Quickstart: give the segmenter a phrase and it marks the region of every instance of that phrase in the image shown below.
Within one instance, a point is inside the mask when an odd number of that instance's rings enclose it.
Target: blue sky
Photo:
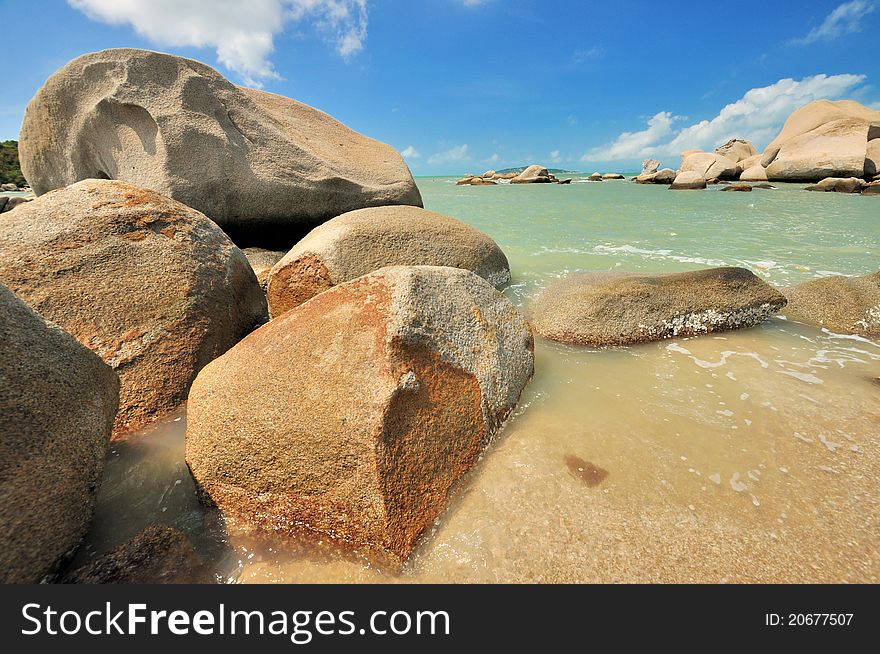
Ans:
[[[16,138],[25,106],[48,75],[79,54],[111,47],[145,47],[196,58],[217,68],[231,80],[286,95],[326,111],[357,130],[402,150],[415,175],[453,174],[532,163],[586,171],[634,170],[642,158],[652,156],[675,168],[680,150],[715,147],[731,136],[750,138],[762,149],[794,108],[817,98],[852,98],[880,109],[880,58],[876,57],[880,20],[880,0],[755,2],[742,1],[723,9],[702,3],[545,1],[497,0],[0,0],[5,54],[0,95],[0,139]]]

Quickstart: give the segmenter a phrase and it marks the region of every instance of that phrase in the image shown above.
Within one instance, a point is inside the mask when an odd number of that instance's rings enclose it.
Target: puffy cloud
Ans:
[[[672,126],[675,119],[670,112],[659,112],[648,120],[648,129],[636,132],[622,132],[613,143],[601,147],[592,149],[581,158],[582,161],[589,161],[593,160],[606,161],[635,158],[641,157],[660,140],[670,135],[673,131]]]
[[[468,148],[467,143],[462,145],[454,146],[447,150],[433,154],[428,158],[427,162],[432,165],[463,162],[469,161]]]
[[[783,79],[769,86],[752,89],[737,101],[727,105],[714,118],[698,122],[678,130],[673,129],[674,117],[668,112],[660,112],[650,119],[646,130],[622,134],[611,144],[593,149],[584,155],[582,161],[605,161],[670,156],[678,156],[683,150],[692,149],[711,150],[731,138],[745,138],[753,141],[761,149],[778,133],[787,117],[797,108],[815,100],[840,98],[864,83],[865,75],[845,74],[828,76],[820,74],[801,80]]]
[[[274,48],[274,37],[283,31],[287,24],[308,20],[321,32],[329,36],[342,57],[347,58],[361,50],[367,35],[367,15],[366,0],[249,0],[246,4],[235,0],[68,0],[70,5],[86,14],[91,19],[117,25],[130,24],[136,32],[159,46],[176,47],[210,47],[215,49],[220,63],[241,76],[248,85],[260,86],[259,80],[278,77],[269,58]]]
[[[861,22],[864,16],[877,9],[877,2],[873,0],[851,0],[840,5],[829,14],[820,26],[813,29],[803,37],[790,41],[794,44],[807,45],[819,41],[830,41],[845,35],[861,31]]]
[[[561,162],[561,154],[559,150],[554,150],[550,152],[548,159],[550,164],[557,164]]]
[[[402,151],[401,154],[405,159],[417,159],[421,157],[421,154],[416,150],[414,146],[410,145]]]

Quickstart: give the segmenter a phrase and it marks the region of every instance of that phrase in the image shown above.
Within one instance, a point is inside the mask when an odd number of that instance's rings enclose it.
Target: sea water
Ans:
[[[403,569],[391,569],[297,541],[256,543],[224,536],[213,517],[199,506],[184,460],[182,412],[111,448],[93,527],[78,558],[81,562],[120,543],[153,521],[176,525],[191,536],[223,581],[240,582],[842,582],[880,582],[880,343],[776,318],[754,329],[621,348],[589,349],[536,340],[536,372],[510,422],[459,486],[444,512]],[[457,217],[491,235],[508,255],[514,279],[504,293],[524,310],[545,285],[572,272],[592,270],[672,272],[729,264],[746,267],[779,287],[830,274],[862,275],[880,269],[880,198],[804,192],[801,184],[743,193],[681,191],[620,181],[558,185],[459,187],[449,178],[418,179],[426,208]]]

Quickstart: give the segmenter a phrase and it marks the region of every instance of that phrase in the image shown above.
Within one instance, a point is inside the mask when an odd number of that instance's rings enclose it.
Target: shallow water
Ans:
[[[525,392],[514,418],[460,487],[433,531],[402,570],[383,570],[364,561],[289,542],[269,545],[223,539],[213,516],[200,509],[183,458],[184,416],[175,416],[111,449],[95,522],[79,561],[118,544],[150,522],[168,522],[189,533],[216,567],[220,580],[247,582],[395,581],[486,582],[539,581],[880,581],[880,361],[880,343],[840,335],[777,318],[755,329],[604,351],[570,347],[537,340],[535,377]],[[577,270],[676,271],[715,265],[744,265],[778,286],[829,273],[863,274],[880,268],[880,201],[874,198],[802,192],[802,185],[749,193],[681,192],[623,182],[531,186],[457,187],[445,179],[418,180],[427,208],[453,215],[490,233],[508,254],[514,276],[507,296],[523,307],[548,281]]]

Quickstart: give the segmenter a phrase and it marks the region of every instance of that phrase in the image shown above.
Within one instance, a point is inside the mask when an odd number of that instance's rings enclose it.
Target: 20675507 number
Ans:
[[[785,614],[771,613],[765,614],[765,626],[847,626],[851,625],[854,614],[850,613],[789,613]]]

